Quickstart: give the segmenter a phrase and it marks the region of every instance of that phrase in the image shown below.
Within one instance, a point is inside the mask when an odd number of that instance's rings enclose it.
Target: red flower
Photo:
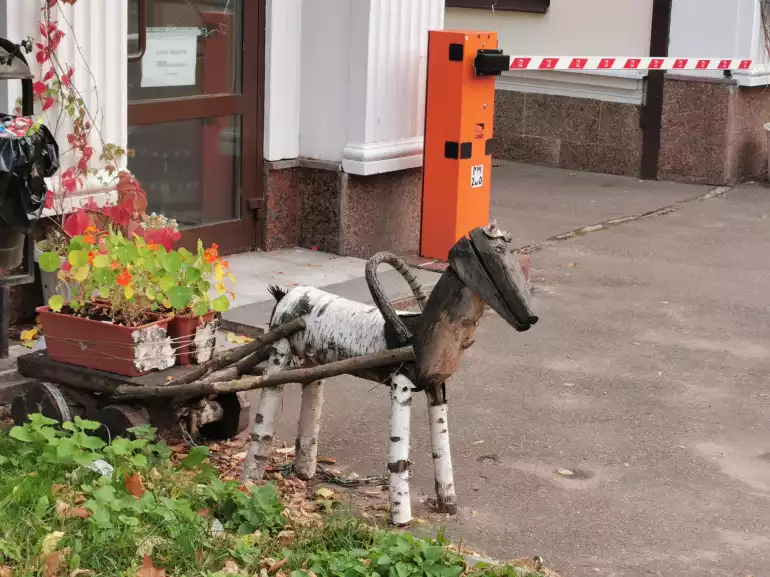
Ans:
[[[35,81],[33,85],[33,89],[35,94],[39,97],[40,97],[47,91],[47,87],[43,82],[39,81]]]
[[[94,257],[99,253],[95,253],[94,251],[89,251],[88,254],[88,259],[89,265],[93,266]]]
[[[129,270],[125,268],[117,275],[116,280],[117,284],[124,287],[129,285],[131,281],[132,277]]]
[[[46,111],[53,107],[55,103],[55,101],[53,97],[48,97],[43,100],[43,108],[42,106],[43,111]]]

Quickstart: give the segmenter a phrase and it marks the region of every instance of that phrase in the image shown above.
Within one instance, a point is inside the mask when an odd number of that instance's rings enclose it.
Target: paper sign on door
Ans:
[[[147,31],[147,46],[145,54],[141,61],[142,68],[141,88],[191,86],[196,84],[197,44],[199,29],[194,27],[184,28],[155,28],[149,27]]]

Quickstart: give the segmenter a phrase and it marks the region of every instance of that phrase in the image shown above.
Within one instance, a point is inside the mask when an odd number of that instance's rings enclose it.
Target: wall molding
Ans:
[[[556,71],[521,71],[502,74],[497,80],[496,88],[500,90],[581,98],[628,104],[642,105],[644,97],[644,80],[641,73],[620,75],[616,74],[600,74],[576,73]]]
[[[422,166],[423,158],[424,137],[420,136],[393,141],[370,143],[349,143],[342,150],[342,166],[344,171],[350,174],[363,175],[370,175],[398,170],[402,170]]]

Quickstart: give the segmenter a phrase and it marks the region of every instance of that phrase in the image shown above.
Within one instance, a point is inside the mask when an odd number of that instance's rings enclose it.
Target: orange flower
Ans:
[[[129,285],[131,281],[132,277],[128,269],[125,268],[117,275],[116,280],[117,284],[124,287]]]
[[[90,226],[85,229],[84,234],[83,241],[89,244],[95,244],[97,239],[96,238],[96,234],[97,230],[94,226]]]
[[[210,249],[205,249],[204,254],[204,258],[207,262],[212,264],[216,262],[218,258],[218,245],[215,243],[213,243]]]
[[[93,266],[94,257],[98,254],[93,251],[89,251],[88,254],[88,259],[89,265]]]
[[[147,245],[147,248],[154,251],[158,251],[159,249],[159,245],[157,245],[154,241],[150,241]]]
[[[220,256],[217,260],[217,263],[221,265],[225,270],[229,270],[230,266],[228,261],[223,260]]]
[[[120,266],[119,262],[115,260],[114,259],[111,263],[111,268],[112,270],[116,270],[121,267]]]

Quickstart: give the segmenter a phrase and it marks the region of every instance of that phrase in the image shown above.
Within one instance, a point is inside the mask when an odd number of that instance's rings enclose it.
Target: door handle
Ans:
[[[128,55],[128,62],[137,62],[141,60],[146,52],[147,44],[147,0],[137,0],[138,8],[138,48],[137,52]]]

